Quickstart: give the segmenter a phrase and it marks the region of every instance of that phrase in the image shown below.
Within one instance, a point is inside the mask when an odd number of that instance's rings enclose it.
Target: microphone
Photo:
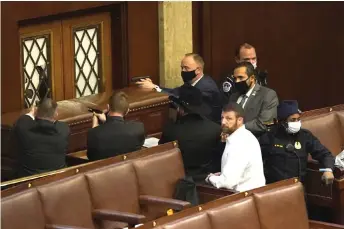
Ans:
[[[294,153],[298,159],[298,177],[300,181],[301,179],[301,163],[299,155],[296,153],[295,148],[292,144],[291,145],[290,143],[286,145],[285,148],[286,151],[292,153]]]

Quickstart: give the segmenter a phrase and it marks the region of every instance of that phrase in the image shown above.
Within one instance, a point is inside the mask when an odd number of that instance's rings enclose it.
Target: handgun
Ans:
[[[151,77],[149,76],[136,76],[131,78],[131,82],[135,82],[133,83],[138,82],[142,79],[146,79]]]
[[[88,107],[88,111],[94,113],[92,112],[96,113],[101,114],[103,113],[103,111],[93,108]]]

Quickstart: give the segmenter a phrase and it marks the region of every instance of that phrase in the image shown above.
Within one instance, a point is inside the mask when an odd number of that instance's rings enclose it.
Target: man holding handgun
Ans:
[[[220,92],[214,80],[209,76],[204,75],[204,63],[203,59],[200,55],[193,53],[189,53],[184,56],[181,62],[181,76],[183,80],[184,84],[188,84],[197,88],[201,91],[203,96],[203,101],[213,109],[209,117],[212,120],[220,124],[221,115],[221,111],[222,107],[220,99],[221,99]],[[179,93],[180,87],[175,88],[173,89],[160,87],[157,85],[155,85],[149,78],[138,81],[136,84],[142,88],[150,89],[154,89],[159,92],[163,92],[174,96],[179,97]]]
[[[19,160],[18,177],[22,177],[60,169],[66,166],[65,158],[68,145],[68,139],[70,131],[68,125],[63,122],[57,121],[57,103],[49,98],[45,98],[38,105],[38,107],[32,107],[29,113],[21,116],[16,123],[14,129],[14,133],[18,142],[19,152]]]
[[[112,95],[109,100],[108,109],[109,110],[107,114],[93,112],[93,118],[92,129],[89,129],[87,141],[87,155],[90,160],[99,160],[134,151],[141,149],[145,139],[145,132],[143,122],[125,121],[124,116],[128,113],[129,109],[128,96],[123,92],[119,92]]]

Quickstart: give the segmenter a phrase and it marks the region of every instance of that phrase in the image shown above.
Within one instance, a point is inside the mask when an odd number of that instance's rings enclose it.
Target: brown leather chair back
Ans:
[[[227,195],[228,196],[220,195],[216,195],[220,198],[204,204],[184,210],[170,216],[161,218],[154,220],[154,223],[147,223],[139,228],[146,229],[151,229],[157,226],[164,228],[168,224],[176,221],[180,221],[184,218],[197,214],[200,212],[207,212],[210,218],[211,227],[216,229],[221,228],[253,228],[251,229],[260,228],[260,222],[254,201],[251,200],[254,193],[265,193],[270,190],[276,190],[285,187],[289,187],[299,181],[294,178],[290,179],[281,181],[258,188],[245,192]],[[228,225],[234,225],[231,227]]]
[[[337,111],[337,116],[340,122],[340,127],[341,133],[342,135],[341,134],[342,139],[341,137],[342,141],[341,140],[342,144],[342,150],[344,150],[344,111]]]
[[[254,197],[255,203],[262,229],[291,229],[289,228],[298,229],[309,229],[306,207],[304,198],[303,187],[301,183],[296,183],[296,184],[271,190],[265,192],[259,193],[253,193]]]
[[[212,229],[210,221],[208,216],[206,212],[201,212],[181,219],[167,224],[162,228],[166,229]]]
[[[212,227],[212,229],[225,229],[229,228],[242,229],[260,229],[260,224],[253,197],[247,197],[249,198],[242,199],[229,204],[226,204],[208,211],[208,213]]]
[[[336,113],[332,111],[332,113],[321,115],[314,117],[307,118],[302,121],[302,127],[309,130],[319,139],[321,143],[329,149],[334,156],[335,156],[341,152],[342,145],[343,141],[340,125],[341,125]]]
[[[91,198],[88,189],[87,181],[83,174],[76,176],[42,186],[37,188],[39,193],[40,193],[43,206],[43,209],[47,223],[48,224],[53,224],[66,225],[89,228],[95,228],[94,223],[92,217],[92,211]]]
[[[45,227],[45,222],[41,204],[40,199],[38,193],[36,189],[32,189],[21,193],[1,199],[1,228],[8,229],[21,229],[25,228],[44,229]]]
[[[94,208],[99,209],[106,209],[140,214],[140,209],[138,195],[139,197],[138,185],[136,176],[135,171],[131,162],[125,162],[114,166],[114,165],[86,173],[85,175],[88,181]]]
[[[177,181],[185,176],[185,173],[181,154],[180,149],[176,148],[171,150],[158,154],[137,159],[133,163],[138,179],[140,195],[152,195],[162,197],[170,198],[173,196],[177,182]]]
[[[121,162],[130,160],[134,160],[140,157],[144,157],[150,155],[152,155],[173,149],[178,147],[177,142],[170,142],[164,144],[149,148],[142,149],[137,151],[101,160],[75,166],[61,169],[46,173],[39,174],[1,183],[1,188],[6,190],[1,191],[1,196],[8,196],[21,191],[26,190],[30,187],[36,187],[59,180],[63,179],[67,177],[73,176],[78,173],[82,173],[86,172],[106,166]]]

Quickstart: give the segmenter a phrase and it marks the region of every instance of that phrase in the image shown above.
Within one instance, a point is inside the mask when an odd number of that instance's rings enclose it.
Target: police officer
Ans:
[[[322,179],[325,184],[332,184],[334,177],[332,171],[334,164],[334,158],[330,151],[324,146],[320,142],[310,131],[301,128],[300,113],[297,101],[291,100],[287,100],[281,102],[277,109],[278,123],[275,128],[261,136],[260,141],[262,152],[266,180],[267,184],[294,177],[300,177],[300,180],[303,182],[305,178],[307,165],[308,153],[311,153],[312,158],[320,162],[323,173]]]
[[[255,70],[255,74],[257,83],[263,86],[267,86],[267,76],[268,74],[266,70],[261,70],[257,68],[257,58],[255,49],[252,45],[245,43],[244,43],[237,48],[235,52],[235,59],[236,63],[247,62],[249,62],[254,66]],[[225,105],[227,103],[230,96],[235,90],[234,85],[234,80],[232,74],[233,73],[229,73],[225,78],[222,84],[221,90],[224,98],[223,97]]]

